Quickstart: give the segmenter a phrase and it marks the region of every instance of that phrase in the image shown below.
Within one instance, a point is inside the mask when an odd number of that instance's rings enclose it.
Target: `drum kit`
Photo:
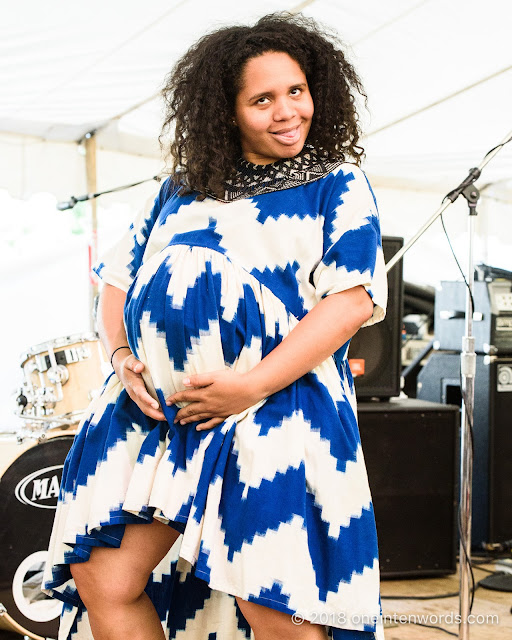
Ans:
[[[0,627],[37,640],[57,637],[61,603],[43,594],[41,590],[42,578],[58,495],[64,461],[73,441],[77,426],[91,400],[100,393],[103,383],[111,368],[97,333],[91,332],[62,337],[33,346],[21,356],[23,380],[17,399],[16,413],[22,420],[20,428],[13,432],[0,434],[0,509],[1,517],[0,540]]]

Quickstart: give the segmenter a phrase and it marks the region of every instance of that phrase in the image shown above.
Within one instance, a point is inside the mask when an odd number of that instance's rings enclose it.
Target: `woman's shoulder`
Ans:
[[[163,205],[170,197],[178,194],[182,185],[177,181],[169,174],[162,183],[160,187],[159,193],[159,197]]]
[[[359,181],[367,181],[367,177],[365,171],[357,164],[353,162],[345,161],[341,161],[330,173],[338,177],[340,180],[347,179]]]
[[[368,193],[374,194],[368,177],[366,173],[358,164],[350,162],[341,162],[331,173],[332,179],[336,190],[344,192],[350,192],[355,195],[358,194],[365,197]]]
[[[323,204],[322,209],[325,215],[330,215],[351,209],[376,205],[375,195],[365,172],[358,164],[344,161],[340,163],[320,180],[318,186],[320,190],[318,194]]]
[[[324,196],[330,193],[342,193],[350,191],[356,191],[367,190],[369,184],[368,179],[364,171],[355,163],[344,161],[340,161],[333,166],[316,181],[316,187],[322,191]]]

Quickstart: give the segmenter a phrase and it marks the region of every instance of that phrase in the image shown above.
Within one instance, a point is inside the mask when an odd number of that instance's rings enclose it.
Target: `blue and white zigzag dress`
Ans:
[[[241,640],[254,637],[233,596],[326,625],[334,640],[383,640],[377,541],[373,508],[357,423],[354,386],[347,360],[348,342],[333,356],[287,387],[209,430],[196,432],[196,423],[173,425],[177,407],[166,407],[165,398],[182,389],[184,376],[226,368],[247,372],[269,353],[322,297],[362,284],[374,301],[374,312],[367,325],[383,320],[388,297],[377,206],[364,173],[355,165],[344,162],[320,179],[294,187],[225,203],[210,197],[198,202],[193,194],[179,197],[169,179],[162,186],[149,217],[139,216],[127,233],[106,255],[95,271],[106,282],[127,291],[124,317],[130,349],[146,365],[144,379],[149,392],[159,401],[168,421],[157,421],[144,415],[129,397],[114,372],[106,380],[101,395],[90,404],[66,460],[44,579],[45,591],[64,602],[59,640],[92,639],[87,614],[69,571],[69,563],[86,561],[93,546],[119,546],[127,523],[151,522],[153,517],[178,529],[182,533],[150,578],[146,590],[155,605],[168,639]]]

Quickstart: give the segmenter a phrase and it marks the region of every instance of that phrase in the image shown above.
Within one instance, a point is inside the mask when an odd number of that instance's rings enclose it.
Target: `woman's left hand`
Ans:
[[[263,397],[250,383],[249,375],[239,373],[229,369],[200,374],[190,375],[186,384],[187,378],[183,379],[183,384],[191,388],[176,393],[166,399],[166,404],[171,405],[177,402],[190,402],[187,406],[180,409],[176,415],[174,422],[184,425],[191,422],[202,420],[208,420],[196,426],[197,431],[211,428],[221,423],[230,415],[239,413],[260,401]]]

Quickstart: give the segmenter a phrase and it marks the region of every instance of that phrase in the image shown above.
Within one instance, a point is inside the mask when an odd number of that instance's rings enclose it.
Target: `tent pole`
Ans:
[[[98,282],[96,277],[92,270],[92,266],[96,263],[98,255],[97,214],[97,203],[95,197],[89,203],[91,214],[90,234],[88,252],[88,270],[89,292],[89,327],[91,331],[95,331],[95,301],[98,294]],[[97,151],[95,132],[86,133],[84,142],[86,154],[86,169],[87,189],[88,193],[96,193],[97,189],[96,155]]]

